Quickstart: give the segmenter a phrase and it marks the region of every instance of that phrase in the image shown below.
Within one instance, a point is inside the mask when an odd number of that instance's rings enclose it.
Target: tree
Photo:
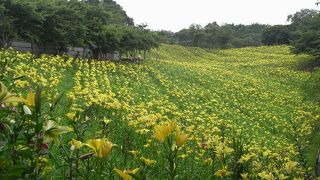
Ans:
[[[268,45],[276,45],[289,44],[291,38],[290,33],[288,26],[282,25],[274,25],[276,26],[271,26],[265,29],[262,34],[262,40],[263,44]]]
[[[290,15],[287,17],[287,21],[290,21],[292,26],[297,26],[306,19],[314,16],[318,14],[319,12],[319,11],[312,9],[303,9],[299,11],[294,14]]]
[[[17,34],[20,38],[28,41],[32,43],[39,42],[40,40],[40,35],[42,31],[42,29],[43,17],[41,13],[36,11],[36,2],[19,0],[12,0],[10,5],[11,6],[7,7],[9,11],[8,14],[15,19],[14,23]]]
[[[215,40],[217,45],[218,45],[218,47],[223,49],[227,48],[231,46],[230,41],[232,40],[233,36],[233,31],[231,25],[225,25],[220,27],[218,32],[217,33]]]
[[[8,12],[10,10],[6,9],[6,8],[4,4],[0,3],[0,20],[1,18],[0,25],[0,47],[4,47],[5,48],[8,46],[9,42],[12,38],[16,36],[17,33],[15,27],[14,28],[15,18],[9,15]]]
[[[234,37],[232,41],[231,39],[231,43],[233,47],[238,47],[255,46],[259,46],[263,44],[262,41],[262,36],[263,32],[268,26],[269,25],[260,24],[254,23],[256,24],[246,25],[235,25],[233,29],[234,29]],[[234,41],[234,39],[239,40],[238,42],[236,41]]]
[[[159,42],[167,44],[172,44],[176,43],[176,40],[174,36],[175,34],[174,32],[163,30],[159,30],[161,31],[157,31],[156,33],[159,38]]]
[[[219,26],[216,22],[211,23],[207,24],[204,28],[204,30],[206,34],[206,47],[210,48],[210,49],[214,47],[215,47],[216,42],[214,41],[217,39],[215,39],[220,27]]]
[[[87,29],[88,29],[86,37],[87,37],[85,43],[87,44],[94,54],[96,58],[100,58],[102,51],[103,47],[102,46],[103,41],[101,39],[102,35],[103,37],[103,32],[104,26],[108,24],[109,18],[111,17],[110,13],[106,12],[103,7],[102,4],[98,3],[94,3],[92,4],[90,3],[86,12],[86,17],[87,21],[85,21]]]
[[[134,26],[134,22],[132,18],[128,17],[126,13],[119,4],[112,0],[102,0],[101,3],[103,7],[103,8],[107,13],[108,11],[110,15],[109,22],[107,23],[116,24],[125,24],[129,26]]]
[[[147,26],[143,27],[139,27],[138,30],[138,44],[137,49],[139,50],[139,54],[142,49],[144,53],[144,59],[146,59],[146,51],[149,50],[149,52],[151,48],[157,48],[159,45],[160,38],[157,35],[157,34],[147,29],[145,29],[146,27]]]
[[[292,42],[293,48],[294,49],[292,49],[294,53],[306,53],[315,56],[315,57],[320,58],[320,14],[318,11],[318,13],[305,19],[299,23],[299,25],[294,33],[294,41]]]
[[[116,30],[121,32],[121,38],[119,44],[120,55],[126,53],[128,57],[130,53],[130,56],[136,57],[136,56],[138,52],[140,53],[142,49],[144,52],[144,58],[146,55],[146,51],[159,46],[159,42],[160,40],[157,35],[157,33],[153,32],[148,29],[146,29],[146,25],[142,25],[134,26],[134,27],[123,25],[125,26],[118,26],[118,30]]]
[[[215,22],[206,25],[204,28],[199,25],[195,24],[191,25],[188,29],[184,29],[174,34],[171,38],[171,42],[186,46],[194,46],[208,48],[224,48],[239,47],[254,46],[258,46],[262,44],[262,32],[269,26],[260,24],[244,25],[225,24],[220,26]]]
[[[120,41],[122,37],[121,31],[119,26],[115,25],[106,25],[105,27],[104,25],[101,36],[102,44],[101,42],[102,51],[105,52],[112,53],[118,50],[120,46]]]
[[[17,39],[33,43],[41,43],[55,47],[58,53],[62,51],[66,51],[68,46],[86,46],[94,51],[102,53],[115,51],[115,48],[120,48],[119,43],[119,33],[114,34],[117,27],[112,27],[112,25],[134,27],[133,19],[127,16],[126,12],[113,0],[27,0],[0,0],[0,46],[7,46],[10,40],[15,37]]]
[[[191,43],[190,45],[192,46],[203,47],[204,45],[205,40],[206,36],[205,32],[201,25],[197,24],[192,24],[189,28],[189,32],[191,39]]]
[[[112,53],[119,49],[120,45],[120,41],[122,36],[121,32],[120,27],[119,27],[115,25],[106,25],[102,27],[101,31],[100,31],[95,34],[96,38],[94,42],[95,42],[96,48],[92,49],[95,51],[93,51],[96,59],[101,59],[103,58],[103,54],[108,53]]]
[[[126,27],[125,25],[122,29],[123,36],[120,42],[120,54],[124,53],[124,52],[128,53],[129,52],[134,53],[135,49],[136,46],[137,48],[138,41],[138,37],[137,31],[133,30],[135,29],[131,27]]]
[[[57,2],[53,1],[53,3],[51,2],[42,3],[38,5],[38,9],[44,14],[43,28],[43,32],[41,38],[41,42],[47,44],[53,44],[56,48],[58,54],[62,51],[66,51],[67,47],[71,45],[72,46],[84,46],[84,41],[86,38],[87,27],[82,23],[85,22],[85,14],[81,12],[86,10],[86,8],[83,3],[73,1],[65,3]]]
[[[182,29],[182,30],[176,33],[175,33],[174,37],[177,41],[178,44],[186,46],[190,46],[191,44],[191,39],[190,35],[191,36],[188,29]]]

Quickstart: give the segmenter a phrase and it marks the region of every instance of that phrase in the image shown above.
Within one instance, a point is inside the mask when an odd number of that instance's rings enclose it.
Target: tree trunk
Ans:
[[[2,32],[2,37],[0,41],[0,42],[3,46],[3,48],[7,48],[8,44],[9,34],[7,37],[4,32],[3,34]]]
[[[59,56],[59,49],[56,45],[55,47],[57,56],[58,54]]]
[[[33,45],[32,41],[31,44],[31,53],[34,54]]]
[[[98,58],[96,59],[100,60],[102,57],[102,55],[101,48],[98,48]]]
[[[144,49],[144,60],[146,60],[146,49]]]

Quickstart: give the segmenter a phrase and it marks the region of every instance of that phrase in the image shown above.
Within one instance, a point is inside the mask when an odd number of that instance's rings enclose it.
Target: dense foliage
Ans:
[[[177,44],[187,46],[210,48],[221,49],[242,47],[266,45],[293,45],[293,53],[307,53],[319,57],[320,55],[320,33],[320,15],[319,11],[311,9],[303,9],[293,14],[288,16],[288,21],[292,23],[288,25],[263,25],[259,24],[245,25],[238,25],[230,24],[218,25],[216,22],[210,23],[203,27],[197,24],[193,24],[188,28],[175,33],[168,31],[158,31],[157,33],[161,42],[168,44]]]
[[[30,42],[48,45],[52,45],[56,48],[57,52],[65,51],[68,46],[80,46],[87,47],[92,50],[97,57],[103,53],[118,51],[122,52],[125,51],[146,50],[157,46],[157,39],[155,35],[144,26],[134,26],[133,19],[128,17],[122,7],[112,0],[90,0],[78,1],[74,0],[70,1],[64,0],[39,0],[35,1],[31,0],[0,0],[0,46],[7,47],[11,39],[21,39]]]
[[[290,16],[289,15],[289,20],[293,23],[291,24],[292,28],[293,39],[292,43],[293,47],[293,52],[296,53],[307,53],[319,58],[320,56],[320,11],[314,10],[304,9]]]
[[[294,53],[308,53],[319,57],[319,11],[310,9],[304,9],[288,17],[288,21],[292,21],[290,25],[264,25],[260,24],[242,25],[227,24],[219,25],[216,22],[210,23],[203,27],[197,24],[192,24],[190,27],[175,33],[168,31],[164,31],[153,32],[147,29],[145,25],[141,25],[135,26],[132,18],[128,17],[122,7],[112,0],[84,0],[80,1],[74,0],[39,0],[35,1],[31,0],[0,0],[0,46],[7,47],[12,39],[21,39],[33,43],[54,46],[58,55],[70,46],[79,46],[86,47],[91,50],[94,56],[99,59],[106,53],[111,53],[117,51],[121,54],[131,53],[133,57],[141,50],[146,51],[158,46],[159,42],[170,44],[177,44],[185,46],[202,47],[212,49],[220,49],[267,45],[273,45],[292,44]]]
[[[119,63],[104,61],[87,61],[57,56],[44,56],[36,58],[29,54],[21,54],[11,51],[0,51],[1,73],[0,95],[1,100],[0,117],[0,179],[120,179],[224,179],[315,179],[314,172],[315,156],[319,143],[318,127],[320,118],[318,104],[308,99],[318,92],[304,88],[306,83],[311,88],[319,77],[319,73],[302,72],[297,70],[301,63],[310,60],[309,56],[303,55],[295,56],[290,54],[289,47],[278,46],[211,51],[198,48],[189,48],[173,45],[164,45],[159,48],[160,61],[156,62],[148,61],[143,64]]]
[[[159,31],[158,34],[160,36],[163,43],[172,44],[178,44],[186,46],[202,47],[209,48],[233,48],[238,47],[257,46],[262,45],[262,32],[269,26],[267,25],[254,24],[250,25],[237,25],[231,24],[219,25],[215,22],[207,24],[204,28],[201,25],[195,24],[192,25],[188,28],[180,31],[176,33],[165,31]]]
[[[265,29],[262,34],[262,43],[265,45],[278,45],[289,44],[292,38],[291,36],[290,26],[284,25],[274,25],[276,26],[271,26]]]

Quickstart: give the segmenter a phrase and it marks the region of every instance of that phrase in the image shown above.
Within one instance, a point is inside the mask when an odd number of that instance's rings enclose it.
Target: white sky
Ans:
[[[225,23],[244,24],[248,24],[257,23],[274,25],[277,24],[287,24],[286,20],[288,15],[300,10],[300,9],[307,8],[320,9],[315,4],[316,0],[195,0],[197,1],[189,0],[114,0],[120,4],[129,16],[133,18],[136,24],[146,23],[149,29],[158,30],[162,29],[174,31],[175,32],[188,27],[193,23],[201,24],[203,26],[211,22],[215,21],[219,24]]]

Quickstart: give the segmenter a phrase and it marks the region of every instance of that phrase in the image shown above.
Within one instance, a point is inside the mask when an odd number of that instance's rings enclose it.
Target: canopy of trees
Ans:
[[[262,43],[266,45],[276,45],[289,44],[291,40],[290,27],[286,25],[277,25],[268,27],[263,31],[262,36]]]
[[[260,24],[244,25],[225,24],[220,26],[215,22],[207,24],[204,28],[200,25],[196,24],[191,25],[188,29],[184,29],[176,33],[174,33],[167,31],[160,31],[157,33],[160,37],[161,42],[168,43],[175,43],[187,46],[195,46],[209,48],[229,48],[236,47],[257,46],[262,45],[262,32],[269,26]]]
[[[133,54],[141,50],[145,51],[158,46],[159,43],[178,44],[186,46],[194,46],[208,48],[217,48],[222,49],[227,48],[253,46],[289,44],[293,45],[293,52],[298,53],[308,53],[316,56],[320,56],[320,16],[318,10],[304,9],[292,15],[288,16],[289,25],[277,25],[273,26],[260,24],[244,25],[224,24],[219,26],[216,22],[210,23],[203,27],[197,24],[192,24],[190,27],[175,33],[168,31],[162,31],[154,32],[147,29],[145,25],[135,25],[133,19],[127,16],[126,12],[113,0],[0,0],[0,47],[7,47],[12,39],[19,39],[34,43],[54,46],[57,53],[65,51],[68,46],[80,46],[89,48],[98,59],[102,54],[118,51],[121,54],[129,52]]]
[[[12,39],[21,39],[33,43],[48,44],[52,45],[56,48],[57,52],[65,51],[68,46],[79,46],[88,47],[97,55],[104,53],[117,51],[122,52],[128,51],[145,50],[158,46],[156,34],[146,29],[146,26],[135,26],[132,18],[128,17],[125,11],[113,0],[20,0],[0,0],[0,46],[6,47]]]
[[[193,24],[188,28],[175,33],[168,31],[158,31],[157,34],[161,43],[178,44],[186,46],[194,46],[208,48],[218,48],[220,49],[238,47],[269,45],[280,45],[287,44],[293,46],[292,51],[295,53],[306,53],[320,58],[320,11],[309,9],[303,9],[289,16],[287,20],[292,23],[288,25],[262,25],[260,24],[244,25],[224,24],[219,26],[216,22],[210,23],[203,27],[197,24]]]
[[[292,25],[292,31],[293,39],[292,43],[293,47],[292,49],[294,53],[306,53],[314,56],[319,58],[320,56],[320,11],[314,10],[304,9],[292,15],[290,15],[288,19],[292,22],[291,27]]]

